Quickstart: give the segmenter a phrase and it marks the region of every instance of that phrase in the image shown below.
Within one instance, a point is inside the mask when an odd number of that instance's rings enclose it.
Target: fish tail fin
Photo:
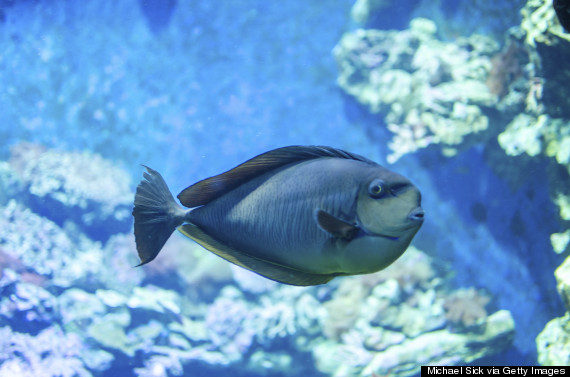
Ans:
[[[137,186],[132,214],[134,218],[134,232],[137,251],[141,262],[137,267],[150,262],[157,256],[164,245],[176,228],[184,222],[184,217],[186,213],[176,202],[169,190],[162,176],[156,171],[148,167],[143,165],[148,170],[143,175],[144,179]]]

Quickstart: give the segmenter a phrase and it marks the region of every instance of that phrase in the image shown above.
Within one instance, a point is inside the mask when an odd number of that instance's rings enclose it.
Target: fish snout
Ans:
[[[411,211],[410,212],[408,215],[408,220],[423,222],[424,218],[424,211],[422,207],[417,207]]]

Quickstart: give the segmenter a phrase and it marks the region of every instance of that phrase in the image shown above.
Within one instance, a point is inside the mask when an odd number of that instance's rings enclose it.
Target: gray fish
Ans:
[[[182,205],[191,209],[182,209],[176,202],[160,174],[149,167],[136,191],[133,210],[136,245],[142,266],[154,259],[175,229],[210,251],[231,262],[265,277],[286,284],[303,286],[323,284],[338,276],[373,273],[390,265],[403,253],[422,224],[424,217],[419,190],[407,179],[359,155],[324,146],[290,146],[263,153],[226,172],[195,183],[177,195]]]

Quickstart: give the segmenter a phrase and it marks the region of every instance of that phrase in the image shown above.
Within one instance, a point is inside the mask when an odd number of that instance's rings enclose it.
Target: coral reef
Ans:
[[[329,85],[336,72],[329,51],[347,24],[348,1],[292,2],[280,5],[278,12],[264,2],[230,2],[222,7],[205,2],[180,2],[161,33],[150,33],[136,11],[137,0],[120,2],[52,2],[6,1],[2,9],[2,97],[5,105],[0,115],[4,157],[15,143],[11,163],[0,163],[0,211],[4,218],[0,222],[0,326],[11,328],[2,338],[26,335],[31,349],[42,350],[33,343],[46,329],[63,341],[80,338],[79,353],[69,353],[78,375],[83,368],[96,375],[112,375],[119,366],[141,376],[181,375],[211,364],[217,369],[260,375],[289,370],[289,374],[314,375],[318,372],[294,369],[313,354],[319,369],[342,375],[392,374],[393,361],[382,359],[381,351],[398,363],[393,374],[404,375],[402,364],[419,365],[405,350],[444,339],[446,360],[416,352],[435,363],[464,363],[469,357],[458,350],[482,347],[488,354],[498,351],[490,337],[480,338],[495,320],[510,325],[506,315],[489,314],[482,329],[455,329],[446,315],[447,282],[425,255],[378,274],[307,290],[291,290],[240,271],[220,268],[190,246],[175,252],[176,244],[150,267],[131,268],[138,263],[130,234],[129,208],[96,195],[69,185],[75,178],[57,165],[83,161],[101,166],[160,164],[179,187],[228,167],[235,161],[281,143],[334,143],[367,156],[383,156],[384,138],[371,137],[345,117],[342,98]],[[403,154],[427,147],[450,156],[477,141],[492,141],[476,148],[488,148],[503,131],[491,167],[506,160],[514,163],[544,157],[567,170],[568,76],[560,61],[567,61],[565,36],[540,31],[533,25],[556,25],[546,1],[530,1],[526,26],[530,32],[516,35],[501,47],[480,48],[478,37],[457,38],[465,29],[449,35],[449,13],[431,23],[416,20],[409,31],[385,33],[384,40],[373,31],[361,31],[362,52],[353,53],[368,62],[349,79],[359,84],[359,73],[371,73],[376,89],[366,94],[393,136],[391,162]],[[453,215],[472,204],[452,202],[469,195],[455,190],[453,180],[468,169],[477,176],[481,166],[472,161],[435,183],[447,192],[438,198],[429,184],[442,159],[423,150],[421,168],[414,172],[414,179],[423,180],[425,203],[439,208],[430,212],[442,230],[431,234],[473,274],[459,274],[463,286],[513,275],[495,306],[528,309],[537,297],[546,304],[528,311],[526,318],[540,324],[550,300],[539,289],[542,264],[523,264],[495,244],[485,225],[511,221],[497,212],[495,196],[479,196],[488,214],[477,224],[457,224]],[[458,21],[488,25],[490,18],[512,19],[519,14],[513,2],[474,1],[464,3],[480,11]],[[553,248],[560,254],[568,253],[569,218],[561,215],[562,225],[551,237]],[[550,183],[552,197],[563,214],[570,195],[565,177]],[[26,139],[67,150],[94,151],[115,162],[99,164],[92,153],[64,153],[19,143]],[[361,21],[367,18],[383,0],[358,1]],[[89,182],[92,165],[70,169]],[[23,365],[20,372],[30,368],[20,352],[8,354]],[[541,200],[527,214],[541,219]],[[547,247],[528,246],[538,260]],[[241,323],[222,315],[234,307]],[[480,185],[496,188],[498,180],[482,179]],[[33,189],[52,184],[61,188],[52,192]],[[127,194],[124,203],[130,205],[132,186],[118,192]],[[542,240],[541,227],[526,229]],[[498,4],[493,15],[481,4]],[[383,43],[377,54],[372,43],[375,37]],[[480,195],[477,184],[469,184],[473,196]],[[534,284],[514,284],[521,276]],[[219,340],[227,338],[228,356]],[[8,368],[10,361],[1,359],[0,367]],[[480,249],[471,259],[464,254]],[[30,167],[34,176],[22,175]],[[422,2],[437,7],[441,2]]]
[[[487,317],[487,313],[484,307],[489,303],[490,298],[484,295],[482,295],[474,289],[470,288],[457,291],[447,297],[443,305],[446,311],[446,319],[454,324],[458,324],[467,327],[473,326],[479,321]]]
[[[521,54],[525,54],[525,52],[515,40],[510,40],[505,48],[491,58],[491,68],[488,75],[486,83],[492,93],[496,95],[500,98],[504,98],[510,91],[510,87],[513,82],[524,75],[523,68],[521,62]]]
[[[439,330],[422,334],[404,343],[396,345],[382,352],[377,353],[370,363],[363,371],[361,375],[365,376],[374,373],[381,375],[394,374],[404,376],[410,376],[420,372],[420,365],[413,365],[419,361],[423,365],[455,365],[459,363],[468,363],[486,355],[497,353],[509,346],[513,337],[514,322],[509,312],[502,310],[494,313],[487,318],[487,323],[484,334],[454,334],[443,330]]]
[[[112,237],[102,250],[100,243],[91,240],[72,227],[70,233],[61,228],[51,221],[36,214],[12,199],[6,206],[0,209],[0,249],[3,255],[9,258],[6,262],[17,260],[18,264],[10,266],[23,273],[34,274],[49,279],[44,284],[53,286],[66,287],[73,285],[88,286],[91,279],[95,279],[105,285],[119,290],[131,288],[142,280],[144,273],[140,270],[131,271],[131,267],[137,264],[136,254],[133,254],[134,242],[132,235],[119,235]]]
[[[130,177],[122,170],[100,156],[84,152],[63,152],[55,150],[46,150],[41,146],[28,143],[20,143],[11,148],[10,166],[29,194],[28,200],[32,209],[61,225],[66,221],[72,221],[83,229],[88,234],[100,239],[105,239],[116,232],[127,231],[130,227],[130,209],[132,198]]]
[[[176,254],[172,249],[152,267],[132,268],[137,262],[124,204],[109,201],[126,194],[124,203],[130,204],[132,186],[102,198],[84,186],[101,166],[152,164],[159,160],[178,187],[227,167],[235,160],[279,143],[334,143],[358,147],[357,153],[381,153],[381,139],[370,140],[362,130],[347,125],[341,100],[329,85],[335,71],[329,50],[345,25],[348,2],[289,2],[276,12],[264,2],[218,6],[205,2],[179,2],[167,27],[155,34],[148,33],[133,0],[121,2],[3,2],[26,12],[12,14],[2,7],[2,97],[5,103],[0,131],[5,148],[27,139],[74,151],[94,150],[115,162],[100,164],[92,153],[63,153],[31,145],[28,152],[18,144],[10,164],[0,162],[0,211],[4,217],[0,234],[0,322],[3,340],[12,337],[38,354],[35,360],[60,360],[34,343],[48,335],[69,345],[80,339],[75,351],[66,354],[74,364],[68,374],[112,375],[118,366],[140,376],[181,375],[211,364],[223,371],[262,374],[282,373],[315,376],[316,370],[304,370],[313,350],[320,369],[341,375],[392,373],[379,364],[395,365],[380,356],[384,349],[392,360],[402,360],[393,374],[404,375],[402,364],[419,365],[404,350],[425,341],[445,340],[447,363],[462,363],[472,356],[459,354],[462,345],[492,353],[493,339],[469,332],[451,333],[445,313],[446,282],[424,254],[417,254],[397,269],[386,270],[384,275],[362,277],[308,290],[288,289],[264,280],[262,285],[246,274],[224,270],[196,256],[190,246]],[[388,124],[395,130],[393,149],[403,153],[438,143],[449,156],[474,140],[503,131],[492,123],[488,111],[503,102],[520,106],[528,96],[529,116],[548,105],[549,83],[538,74],[532,81],[525,76],[515,92],[510,82],[517,75],[516,59],[507,68],[493,62],[499,47],[484,51],[461,38],[459,47],[435,37],[447,25],[414,22],[415,39],[398,39],[385,49],[408,47],[382,80],[404,93],[382,93],[387,102],[376,101],[380,112],[393,114]],[[10,347],[9,359],[0,359],[0,367],[8,369],[16,359],[21,372],[30,368],[22,353]],[[335,302],[356,303],[348,287],[353,286],[360,300],[351,310]],[[373,63],[389,54],[361,54]],[[564,148],[552,147],[552,155],[564,160]],[[566,231],[554,241],[563,253]],[[489,90],[487,72],[501,89]],[[84,179],[75,181],[56,161]],[[357,1],[372,10],[380,1]],[[104,192],[119,186],[103,180]],[[512,327],[503,311],[497,318]],[[495,322],[497,313],[487,316],[487,325]],[[543,133],[539,133],[540,148],[546,148]],[[231,319],[224,311],[244,319],[240,322]],[[54,366],[43,372],[65,373]],[[518,15],[512,8],[502,19]],[[459,61],[471,72],[459,72]],[[197,300],[206,284],[210,291]],[[552,197],[569,196],[562,189]],[[319,351],[340,357],[316,356]],[[435,196],[425,195],[427,203]]]
[[[558,291],[566,308],[566,312],[564,316],[554,319],[547,323],[543,331],[537,336],[536,341],[538,353],[538,361],[540,365],[549,366],[566,365],[570,365],[570,257],[567,257],[565,261],[556,269],[555,274]]]
[[[34,213],[12,199],[6,206],[0,209],[0,247],[4,254],[20,261],[27,270],[46,277],[55,285],[65,287],[71,285],[102,267],[92,261],[102,261],[102,250],[85,237],[77,243],[72,240],[69,235],[54,223]]]
[[[548,322],[542,332],[537,336],[536,341],[538,353],[538,364],[545,366],[553,366],[570,365],[570,313],[567,312],[564,316],[552,320]]]
[[[339,283],[318,287],[293,287],[269,283],[253,289],[257,281],[250,275],[229,274],[213,262],[202,262],[193,247],[180,249],[176,239],[169,244],[175,259],[186,254],[187,261],[178,265],[167,258],[158,270],[135,268],[136,254],[132,235],[118,231],[102,241],[94,241],[86,236],[82,227],[56,223],[25,206],[26,200],[11,199],[0,210],[0,346],[6,350],[0,357],[0,372],[29,376],[90,376],[109,371],[127,357],[131,368],[138,376],[182,375],[190,369],[210,364],[261,376],[288,371],[304,376],[316,372],[311,366],[295,363],[295,356],[313,354],[318,371],[338,375],[356,376],[369,371],[380,373],[389,369],[396,377],[409,375],[411,361],[419,368],[420,362],[410,359],[409,347],[416,348],[435,337],[445,352],[422,354],[426,359],[456,364],[497,352],[508,344],[514,327],[508,313],[500,312],[480,319],[483,329],[477,334],[466,328],[456,335],[446,329],[444,277],[438,276],[428,255],[412,247],[389,269],[375,274],[341,279]],[[115,203],[103,197],[86,207],[73,200],[61,200],[60,205],[79,213],[79,218],[88,213],[103,213],[102,207],[115,208]],[[197,300],[195,295],[183,295],[171,286],[202,285],[211,283],[211,302]],[[90,198],[91,188],[79,174],[76,182],[68,182],[69,194],[77,198]],[[30,186],[42,180],[31,174],[27,184],[17,185],[16,198],[27,198]],[[74,156],[83,165],[102,164],[98,156]],[[57,198],[61,185],[46,185],[43,196]],[[477,351],[469,356],[455,350],[469,346]],[[52,156],[51,150],[31,148],[29,152]],[[54,152],[52,159],[75,165]],[[28,157],[22,166],[12,160],[12,169],[30,164]],[[42,171],[32,170],[42,178]]]
[[[524,154],[535,158],[548,157],[551,164],[560,164],[565,172],[553,167],[550,181],[553,200],[561,209],[561,221],[567,231],[551,234],[551,241],[554,251],[561,253],[568,249],[570,225],[570,216],[563,216],[564,203],[561,199],[568,195],[567,183],[570,179],[570,111],[569,92],[566,85],[560,85],[570,80],[570,70],[557,63],[570,57],[570,38],[568,33],[564,32],[557,19],[551,2],[544,0],[528,0],[521,11],[522,21],[520,25],[512,30],[511,35],[521,42],[529,58],[529,62],[525,68],[527,79],[527,91],[524,111],[509,122],[503,132],[498,135],[499,144],[508,156],[517,156]]]
[[[560,25],[550,2],[546,0],[528,0],[521,11],[522,20],[520,25],[510,28],[505,34],[503,48],[494,39],[475,34],[449,42],[438,40],[436,23],[419,17],[411,21],[409,29],[401,31],[384,31],[372,29],[358,29],[344,35],[334,50],[340,71],[338,82],[341,88],[374,113],[379,113],[392,137],[389,147],[392,152],[386,160],[392,164],[402,156],[433,145],[445,156],[450,157],[476,144],[485,145],[487,162],[500,176],[507,175],[515,186],[528,176],[514,169],[504,155],[521,157],[522,164],[530,157],[541,160],[548,156],[548,165],[561,165],[564,171],[555,166],[547,168],[551,195],[556,204],[560,204],[558,197],[570,195],[567,188],[570,181],[570,93],[565,83],[570,82],[570,70],[558,63],[570,59],[570,38]],[[566,252],[570,241],[570,224],[568,218],[560,217],[564,229],[551,235],[552,248],[558,253]],[[487,142],[496,137],[500,150],[494,142]]]
[[[337,376],[352,376],[387,375],[408,376],[419,372],[419,365],[434,364],[454,365],[460,361],[468,362],[508,347],[514,335],[514,323],[509,311],[499,311],[487,317],[484,307],[489,298],[477,294],[474,289],[456,291],[449,294],[445,293],[442,279],[436,276],[429,257],[424,253],[412,247],[388,269],[375,274],[344,279],[329,301],[324,303],[325,315],[321,319],[326,340],[318,341],[313,349],[317,367],[321,372]],[[466,320],[468,325],[446,329],[446,323]],[[453,308],[453,317],[446,313],[446,306]],[[477,328],[472,326],[476,319],[481,326]],[[465,302],[475,297],[475,303]],[[439,345],[426,347],[426,343]]]
[[[323,332],[326,337],[337,340],[340,339],[342,334],[348,331],[353,327],[359,316],[361,307],[361,302],[367,293],[364,286],[356,279],[346,279],[341,282],[339,287],[335,292],[332,299],[327,302],[323,305],[327,314],[323,322]]]
[[[508,155],[517,156],[524,154],[533,157],[547,156],[564,168],[562,172],[558,169],[552,169],[556,172],[551,181],[551,190],[554,203],[559,207],[560,220],[566,231],[554,233],[550,236],[552,248],[556,253],[561,254],[568,250],[570,242],[570,203],[567,183],[570,173],[570,124],[567,119],[553,118],[546,114],[522,113],[515,117],[498,137],[499,144]]]
[[[560,295],[567,311],[570,312],[570,257],[567,257],[565,261],[555,270],[555,276],[557,283],[557,288]]]
[[[528,0],[521,11],[522,21],[520,26],[525,32],[525,42],[530,46],[536,46],[537,43],[540,44],[552,45],[558,43],[560,39],[570,41],[570,36],[564,30],[557,19],[556,14],[551,2],[547,0]]]
[[[383,31],[371,29],[360,29],[344,35],[333,51],[340,69],[338,83],[347,92],[369,108],[371,112],[383,114],[388,129],[395,135],[390,145],[392,153],[388,158],[388,162],[394,162],[403,155],[434,144],[441,144],[445,154],[449,156],[455,154],[463,141],[470,135],[485,131],[489,126],[487,109],[497,103],[497,97],[485,83],[491,69],[491,58],[498,50],[498,45],[493,39],[478,35],[459,39],[454,43],[440,41],[435,36],[437,29],[435,23],[427,19],[418,18],[411,21],[409,30],[399,31]]]
[[[14,332],[8,327],[0,327],[0,364],[0,375],[5,376],[38,377],[75,376],[83,377],[92,376],[91,372],[87,370],[80,356],[82,351],[85,346],[81,337],[74,334],[66,334],[56,325],[43,330],[35,336],[22,333]]]

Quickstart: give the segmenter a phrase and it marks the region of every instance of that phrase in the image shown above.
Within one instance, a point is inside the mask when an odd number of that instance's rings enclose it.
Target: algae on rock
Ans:
[[[458,39],[457,43],[444,42],[435,38],[436,24],[427,19],[418,18],[411,21],[410,29],[402,31],[385,31],[370,29],[360,29],[344,35],[333,51],[341,71],[338,80],[340,86],[373,112],[382,114],[389,130],[395,134],[390,146],[393,153],[388,157],[389,162],[394,162],[403,155],[432,144],[442,144],[449,154],[453,154],[467,136],[486,130],[489,125],[486,109],[496,103],[497,98],[484,83],[491,68],[490,57],[498,51],[498,45],[493,39],[478,35]]]

